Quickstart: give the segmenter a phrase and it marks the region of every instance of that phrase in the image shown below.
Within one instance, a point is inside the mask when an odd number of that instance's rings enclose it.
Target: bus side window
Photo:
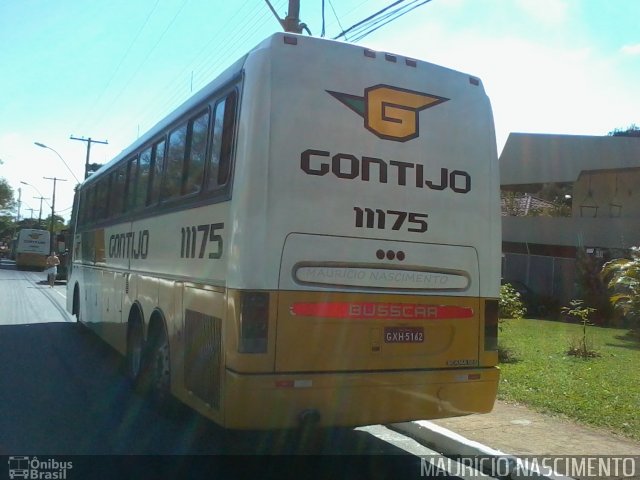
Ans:
[[[154,146],[153,153],[151,171],[151,181],[148,205],[152,205],[157,204],[160,198],[160,190],[164,166],[165,150],[165,140],[159,142]]]
[[[109,207],[109,218],[115,218],[123,212],[125,188],[126,172],[126,165],[122,165],[115,171],[111,175],[111,183]]]
[[[87,197],[87,190],[83,189],[80,193],[80,198],[78,218],[78,222],[79,226],[84,226],[86,223],[87,205],[86,201]]]
[[[95,220],[95,192],[96,188],[93,184],[87,191],[87,208],[86,219],[87,223],[93,223]]]
[[[127,165],[126,194],[125,211],[130,212],[135,209],[136,191],[138,171],[138,157],[136,156],[128,161]]]
[[[234,90],[228,95],[225,108],[221,146],[219,171],[218,172],[218,185],[225,185],[228,181],[231,168],[231,161],[234,138],[236,118],[236,114],[237,92]]]
[[[146,204],[149,188],[151,157],[152,148],[150,146],[140,154],[138,168],[137,184],[136,188],[135,207],[136,210],[143,208]]]
[[[108,177],[106,177],[101,179],[95,187],[97,192],[96,194],[95,209],[95,219],[98,221],[105,219],[107,215],[108,188]]]
[[[209,114],[208,111],[189,121],[189,140],[188,157],[186,177],[183,194],[187,195],[201,191],[206,155],[207,138],[209,119]]]
[[[161,200],[167,200],[177,197],[181,194],[183,179],[186,144],[187,125],[185,124],[170,133],[168,143],[168,149],[165,169],[163,174],[161,188]]]
[[[215,105],[213,127],[213,136],[210,160],[208,172],[208,180],[207,189],[210,191],[226,184],[230,173],[231,152],[233,144],[233,135],[235,127],[235,118],[236,92],[232,91],[229,95],[221,100]]]
[[[215,105],[212,129],[213,129],[212,143],[210,160],[208,174],[208,190],[213,190],[217,188],[218,184],[217,180],[219,172],[222,132],[224,120],[224,115],[226,100],[226,98],[221,100]]]

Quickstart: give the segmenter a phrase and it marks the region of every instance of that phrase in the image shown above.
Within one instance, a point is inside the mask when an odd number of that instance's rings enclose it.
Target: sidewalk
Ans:
[[[537,413],[526,407],[497,401],[492,413],[486,414],[435,420],[428,422],[413,422],[405,424],[394,424],[393,427],[427,444],[448,444],[445,448],[452,449],[454,454],[483,454],[493,450],[512,455],[640,455],[640,443],[603,430],[581,425],[562,418]],[[482,446],[490,447],[483,453]]]
[[[515,457],[538,456],[618,456],[635,457],[635,469],[639,468],[640,443],[604,430],[584,426],[562,418],[537,413],[522,405],[509,404],[497,401],[492,412],[487,414],[428,421],[418,421],[388,425],[392,429],[416,439],[420,443],[431,448],[445,456],[493,457],[506,455],[515,462]],[[539,474],[540,470],[530,470],[527,476],[541,480],[567,480],[571,477],[564,476],[562,471],[549,474]],[[639,473],[636,469],[629,478],[639,479]],[[520,474],[516,469],[509,478],[519,478]]]
[[[601,429],[581,425],[562,418],[545,415],[535,412],[524,406],[504,403],[497,401],[492,412],[488,414],[437,420],[432,423],[453,431],[464,437],[509,454],[518,455],[640,455],[640,443]]]

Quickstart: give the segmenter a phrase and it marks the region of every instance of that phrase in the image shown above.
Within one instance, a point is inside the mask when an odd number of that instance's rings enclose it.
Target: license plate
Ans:
[[[424,343],[424,331],[423,327],[385,327],[384,332],[384,339],[385,343]]]

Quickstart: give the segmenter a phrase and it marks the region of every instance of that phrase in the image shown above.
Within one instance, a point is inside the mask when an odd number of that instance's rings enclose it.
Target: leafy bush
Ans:
[[[609,300],[616,310],[623,314],[625,318],[629,323],[628,326],[637,330],[640,329],[640,247],[632,247],[630,251],[630,258],[620,258],[609,261],[602,267],[601,276],[610,292]]]
[[[583,306],[583,300],[572,300],[570,303],[572,307],[562,307],[563,312],[580,320],[583,327],[581,337],[571,339],[567,353],[569,355],[580,357],[585,359],[589,358],[598,357],[599,353],[594,349],[592,340],[587,335],[587,326],[593,324],[589,322],[589,318],[596,310],[595,308]]]
[[[613,310],[609,301],[609,297],[606,286],[601,277],[601,269],[605,261],[593,255],[587,254],[584,248],[577,250],[576,263],[576,273],[577,297],[583,300],[586,306],[594,309],[590,317],[597,325],[609,325],[613,315]]]
[[[515,290],[510,284],[507,283],[500,286],[499,312],[499,318],[501,319],[512,318],[519,319],[523,318],[526,312],[526,309],[520,297],[520,293]]]

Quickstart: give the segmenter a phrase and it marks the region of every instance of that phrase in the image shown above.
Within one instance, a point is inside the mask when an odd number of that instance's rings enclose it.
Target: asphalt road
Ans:
[[[374,461],[376,477],[385,478],[385,470],[390,468],[395,478],[420,478],[420,459],[415,455],[430,455],[436,453],[410,439],[379,425],[353,429],[329,429],[316,432],[309,439],[291,431],[261,432],[233,432],[225,431],[177,402],[169,417],[155,410],[146,399],[132,391],[123,373],[121,357],[94,335],[78,325],[66,311],[66,283],[59,281],[53,289],[48,286],[43,273],[17,271],[12,263],[2,260],[0,266],[0,455],[294,455],[298,454],[349,455],[384,458],[386,463]]]

